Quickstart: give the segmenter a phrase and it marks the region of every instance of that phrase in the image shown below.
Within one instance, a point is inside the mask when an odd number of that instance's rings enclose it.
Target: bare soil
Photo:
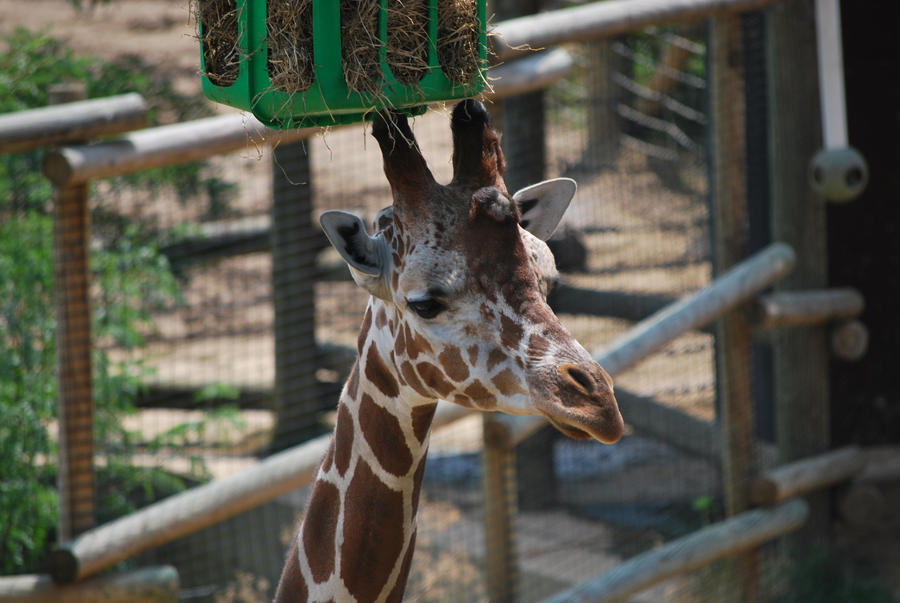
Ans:
[[[65,0],[30,0],[26,3],[14,0],[0,0],[0,32],[7,33],[20,26],[37,31],[46,29],[50,35],[64,40],[80,54],[110,59],[125,54],[140,55],[159,67],[179,89],[187,92],[199,89],[198,75],[200,67],[199,48],[195,38],[195,24],[188,0],[119,0],[104,4],[98,4],[90,10],[78,10]]]

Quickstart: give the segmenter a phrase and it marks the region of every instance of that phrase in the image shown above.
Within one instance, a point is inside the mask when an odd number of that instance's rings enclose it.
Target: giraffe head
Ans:
[[[545,181],[509,195],[502,178],[505,162],[498,136],[483,105],[469,99],[456,105],[452,118],[454,176],[448,185],[437,184],[428,168],[404,116],[390,113],[377,116],[372,130],[384,157],[384,170],[392,190],[393,204],[377,215],[374,235],[369,235],[360,217],[342,211],[325,212],[320,219],[327,236],[350,266],[356,282],[380,301],[374,321],[384,332],[390,357],[388,369],[401,387],[407,387],[423,400],[445,399],[468,407],[517,414],[541,414],[566,435],[611,443],[622,437],[623,425],[609,376],[567,331],[545,301],[558,276],[553,258],[544,241],[554,230],[575,192],[575,181],[565,179]]]

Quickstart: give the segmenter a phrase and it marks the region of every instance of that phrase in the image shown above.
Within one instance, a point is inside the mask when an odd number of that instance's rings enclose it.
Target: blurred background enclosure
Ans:
[[[355,356],[357,334],[367,300],[318,228],[317,215],[328,208],[354,211],[370,221],[391,199],[378,148],[364,124],[300,133],[268,132],[199,96],[199,51],[187,0],[109,0],[76,8],[63,0],[34,0],[25,11],[13,0],[0,0],[0,114],[10,114],[70,100],[137,93],[135,124],[95,139],[42,144],[40,150],[0,152],[0,575],[41,573],[55,544],[170,496],[257,467],[262,459],[330,432],[338,394]],[[883,282],[846,266],[825,237],[844,241],[857,209],[818,207],[818,258],[779,230],[774,161],[804,166],[809,157],[802,145],[780,147],[768,134],[782,120],[794,120],[803,146],[818,149],[817,91],[800,79],[778,83],[785,62],[815,74],[811,3],[789,0],[760,10],[654,25],[559,45],[566,58],[547,83],[501,99],[502,81],[488,104],[502,133],[511,191],[545,178],[564,176],[578,181],[577,195],[551,243],[564,284],[549,300],[569,330],[596,357],[641,320],[700,289],[774,240],[791,243],[799,260],[787,288],[858,287],[866,299],[865,327],[885,316]],[[497,536],[496,502],[484,500],[493,475],[484,463],[483,418],[473,413],[435,429],[430,446],[413,568],[405,601],[542,601],[619,566],[624,561],[751,508],[750,485],[765,468],[848,444],[866,445],[866,463],[889,464],[900,437],[896,376],[889,379],[885,352],[897,326],[871,333],[869,356],[850,361],[832,350],[833,323],[780,331],[755,327],[748,311],[734,310],[717,323],[693,327],[614,377],[629,434],[614,446],[570,440],[545,426],[506,451],[499,523],[512,529]],[[859,518],[852,485],[810,498],[809,533],[679,575],[632,595],[634,601],[828,600],[889,601],[898,596],[896,484],[875,483],[881,516]],[[168,563],[178,569],[180,601],[269,601],[309,488],[304,486],[119,563],[120,571]],[[198,139],[206,151],[68,180],[58,166],[106,148],[118,166],[151,141],[151,134]],[[438,182],[451,178],[450,105],[435,104],[411,125]],[[802,425],[780,417],[785,370],[812,390]],[[500,24],[521,14],[581,4],[498,1],[489,10]],[[813,352],[786,362],[784,331],[814,338]],[[791,16],[801,33],[775,57],[767,55]],[[68,400],[88,414],[59,417],[57,400]],[[87,459],[59,452],[74,439],[88,447]],[[63,223],[89,237],[72,248]],[[845,7],[848,31],[861,40],[855,14]],[[736,442],[729,421],[737,422],[750,439]],[[235,123],[239,143],[221,142]],[[83,353],[66,365],[73,340]],[[85,463],[92,468],[83,484],[77,478]],[[193,129],[160,130],[182,122]],[[90,317],[80,324],[68,310]]]

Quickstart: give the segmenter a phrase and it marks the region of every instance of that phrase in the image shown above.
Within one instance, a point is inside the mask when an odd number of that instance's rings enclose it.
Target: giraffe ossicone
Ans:
[[[327,237],[350,267],[355,281],[372,295],[358,337],[358,357],[340,397],[334,438],[317,476],[303,522],[289,554],[276,597],[277,601],[399,601],[403,594],[415,541],[415,517],[432,418],[439,398],[479,410],[542,415],[566,435],[612,443],[622,437],[623,423],[613,392],[612,379],[570,335],[546,303],[546,296],[559,277],[546,243],[575,194],[576,184],[567,178],[544,181],[509,195],[502,177],[505,163],[498,136],[482,103],[468,99],[456,105],[451,119],[454,176],[445,186],[433,179],[405,117],[391,112],[376,116],[372,131],[382,151],[385,174],[391,186],[393,204],[378,214],[373,235],[357,215],[339,211],[324,212],[320,220]]]

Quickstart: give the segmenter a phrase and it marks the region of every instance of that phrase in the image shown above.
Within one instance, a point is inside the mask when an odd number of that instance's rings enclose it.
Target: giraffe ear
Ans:
[[[546,241],[554,232],[574,196],[577,186],[574,180],[567,178],[556,178],[531,185],[518,191],[512,197],[518,206],[521,214],[520,225],[537,237]]]
[[[389,253],[383,236],[379,235],[373,237],[368,235],[363,220],[355,214],[337,210],[331,210],[321,213],[320,223],[328,239],[342,257],[349,265],[355,281],[374,295],[383,297],[384,273],[389,261]]]

